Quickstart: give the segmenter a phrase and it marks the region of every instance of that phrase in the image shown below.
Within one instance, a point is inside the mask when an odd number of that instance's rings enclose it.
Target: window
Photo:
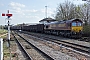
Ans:
[[[76,26],[76,22],[72,22],[72,26]]]
[[[81,26],[82,25],[80,21],[79,23],[78,21],[77,26]]]
[[[80,22],[72,22],[72,26],[82,26],[82,23]]]

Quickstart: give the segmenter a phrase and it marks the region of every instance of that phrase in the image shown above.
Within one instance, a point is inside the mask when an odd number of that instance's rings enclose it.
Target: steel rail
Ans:
[[[79,51],[87,54],[90,55],[90,50],[89,52],[90,48],[90,47],[84,46],[77,44],[64,41],[54,38],[47,37],[43,36],[39,37],[41,36],[34,34],[36,35],[32,34],[29,34],[28,32],[29,35],[33,35],[33,36],[47,40],[54,42],[60,45],[61,44],[64,46],[73,48],[74,49],[77,51]],[[76,48],[79,47],[84,48],[88,50],[81,49],[79,48]],[[72,46],[68,45],[64,44],[65,43],[69,44],[74,45]],[[76,47],[74,47],[73,46],[76,46],[78,47]],[[55,42],[58,41],[60,42]],[[59,43],[62,42],[63,42],[63,43]],[[24,31],[24,33],[25,33],[25,32]],[[27,33],[26,32],[26,34],[27,34]],[[51,39],[53,40],[50,40]]]
[[[55,60],[53,58],[41,50],[37,47],[35,46],[23,37],[21,35],[17,34],[19,36],[23,39],[34,48],[34,49],[43,54],[43,56],[45,56],[50,60]]]
[[[13,33],[12,34],[14,37],[16,41],[20,47],[23,51],[25,55],[27,58],[27,60],[33,60],[29,54],[27,52],[22,45],[18,40]]]

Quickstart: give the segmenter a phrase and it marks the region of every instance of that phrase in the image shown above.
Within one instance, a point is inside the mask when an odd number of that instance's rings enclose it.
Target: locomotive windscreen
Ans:
[[[82,26],[82,23],[80,22],[72,22],[72,26]]]

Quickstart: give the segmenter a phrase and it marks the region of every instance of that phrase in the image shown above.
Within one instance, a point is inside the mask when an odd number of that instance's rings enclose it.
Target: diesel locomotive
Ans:
[[[59,35],[61,35],[67,37],[73,37],[77,38],[82,36],[82,32],[83,28],[82,24],[83,22],[79,19],[74,19],[70,20],[58,21],[50,23],[45,24],[44,31],[46,33],[54,34]]]
[[[23,25],[17,26],[13,26],[12,25],[11,30],[19,30],[26,31],[37,32],[50,34],[61,35],[67,37],[74,38],[78,38],[82,37],[82,35],[83,25],[82,27],[83,23],[82,20],[78,19],[72,19],[70,20],[64,20],[60,21],[62,20],[58,21],[55,21],[41,24],[27,25],[28,26]]]

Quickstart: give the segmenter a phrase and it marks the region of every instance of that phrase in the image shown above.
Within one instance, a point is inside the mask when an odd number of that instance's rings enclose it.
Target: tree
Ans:
[[[60,5],[58,6],[55,18],[58,20],[66,20],[74,18],[75,14],[75,5],[73,3],[66,1],[66,2],[62,4],[58,4]]]
[[[76,5],[70,2],[66,1],[66,2],[62,4],[58,4],[60,5],[58,6],[55,18],[58,20],[68,20],[76,18],[82,18],[84,15],[82,11],[80,10],[82,10],[80,5]]]
[[[0,29],[3,29],[5,27],[1,25],[0,24]]]
[[[90,25],[90,11],[89,4],[87,3],[85,3],[81,5],[76,5],[68,1],[64,1],[66,2],[58,5],[55,17],[56,20],[68,20],[72,19],[77,18],[81,19],[85,24],[86,25],[88,25],[88,21]]]
[[[89,9],[90,11],[88,4],[85,4],[81,5],[81,12],[83,13],[82,16],[83,14],[82,19],[85,23],[85,25],[88,25],[88,23],[90,19],[90,13]]]

